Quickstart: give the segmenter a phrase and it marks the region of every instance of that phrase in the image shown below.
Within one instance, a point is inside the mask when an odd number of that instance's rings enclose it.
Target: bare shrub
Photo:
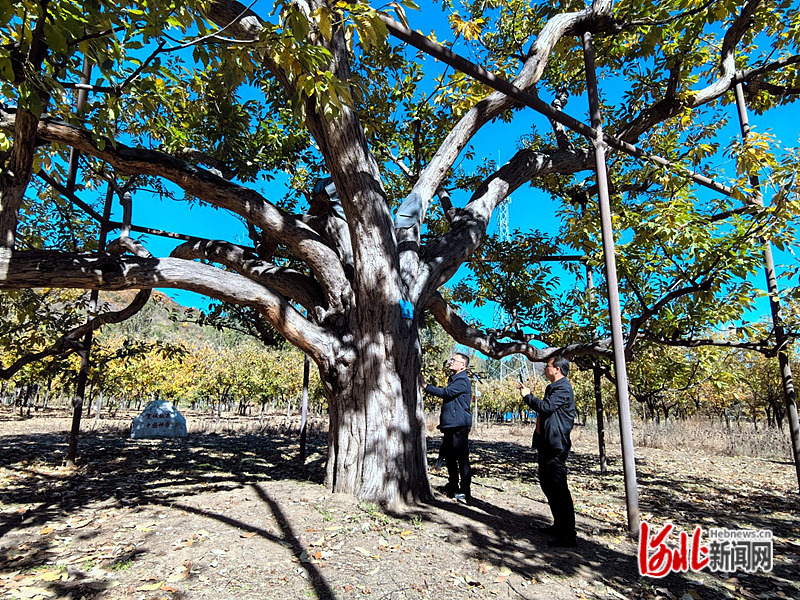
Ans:
[[[788,431],[763,426],[757,429],[749,422],[733,423],[730,428],[720,421],[697,417],[686,420],[670,420],[659,423],[653,422],[634,422],[633,427],[634,445],[640,447],[649,447],[670,450],[702,451],[709,454],[731,456],[743,456],[776,460],[791,460],[791,444]],[[615,419],[606,423],[606,442],[608,446],[619,445],[619,427]],[[597,434],[596,422],[589,421],[586,426],[587,433]]]

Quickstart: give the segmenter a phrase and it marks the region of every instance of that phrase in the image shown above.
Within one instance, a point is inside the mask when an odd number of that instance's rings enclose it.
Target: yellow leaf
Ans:
[[[319,27],[321,33],[326,40],[330,40],[332,37],[332,23],[330,14],[330,10],[326,7],[320,7],[313,12],[312,15],[315,19]]]
[[[354,547],[354,551],[355,550],[365,556],[371,556],[371,552],[361,547]]]
[[[159,581],[152,584],[147,584],[137,587],[135,591],[153,591],[159,589],[164,583],[164,581]]]
[[[47,526],[43,528],[42,528],[39,533],[41,535],[46,535],[54,531],[53,527]]]

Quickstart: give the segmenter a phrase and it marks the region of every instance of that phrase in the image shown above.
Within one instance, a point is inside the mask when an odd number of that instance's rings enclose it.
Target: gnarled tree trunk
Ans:
[[[385,504],[409,503],[429,500],[432,496],[427,475],[426,441],[424,411],[418,379],[421,363],[418,319],[402,319],[398,303],[383,301],[358,311],[361,319],[355,332],[342,338],[351,340],[350,345],[331,365],[321,368],[321,377],[328,397],[330,421],[326,483],[333,491],[354,494],[360,498]]]

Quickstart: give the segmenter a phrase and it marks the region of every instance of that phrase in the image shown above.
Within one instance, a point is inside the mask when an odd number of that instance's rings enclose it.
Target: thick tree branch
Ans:
[[[180,159],[192,162],[198,164],[204,164],[211,167],[211,171],[227,180],[231,179],[236,175],[236,171],[221,161],[195,148],[186,147],[175,152],[175,156]]]
[[[212,0],[202,6],[203,10],[203,16],[220,27],[229,32],[236,38],[246,41],[256,41],[264,28],[264,24],[257,14],[241,3],[234,0]],[[295,90],[294,86],[284,71],[270,58],[269,53],[262,50],[260,54],[260,59],[285,89],[288,97],[291,97]]]
[[[436,320],[453,339],[460,343],[480,351],[487,356],[498,359],[514,354],[522,354],[529,360],[533,362],[545,362],[555,355],[563,355],[570,358],[577,356],[611,356],[611,341],[608,339],[590,343],[572,344],[560,347],[554,347],[541,349],[533,346],[526,340],[519,341],[501,342],[494,336],[470,326],[452,309],[440,294],[436,293],[431,296],[427,306]]]
[[[515,101],[501,92],[493,92],[474,106],[449,133],[421,175],[413,190],[422,196],[427,210],[427,203],[441,183],[457,158],[475,134],[487,123],[509,108],[515,105]],[[541,78],[550,55],[556,44],[565,37],[573,35],[583,28],[599,29],[611,23],[611,7],[609,2],[604,2],[577,12],[554,15],[544,26],[529,51],[528,57],[519,74],[511,83],[522,90],[530,90]],[[394,22],[390,24],[394,30],[407,29]],[[385,22],[393,21],[387,17],[382,17]]]
[[[335,251],[344,269],[345,276],[352,282],[354,272],[353,246],[351,242],[351,234],[346,222],[337,216],[334,211],[330,210],[323,214],[303,214],[302,220],[321,235]]]
[[[273,290],[277,293],[302,305],[307,311],[314,313],[319,306],[320,312],[325,304],[322,290],[317,282],[302,273],[292,269],[279,267],[262,260],[249,250],[225,241],[200,239],[196,238],[179,246],[172,251],[170,257],[188,260],[205,259],[222,264],[233,269],[238,273]]]
[[[26,355],[20,358],[7,368],[0,368],[0,378],[9,379],[24,366],[48,357],[67,353],[73,351],[80,351],[85,349],[82,340],[88,333],[99,329],[102,325],[120,323],[132,317],[145,306],[151,295],[152,289],[141,289],[135,296],[129,305],[121,310],[104,313],[90,318],[85,324],[75,328],[64,334],[50,347],[39,352]],[[128,251],[140,257],[150,257],[149,252],[136,242],[127,238],[118,240],[109,245],[109,252],[114,253]]]
[[[89,332],[97,330],[103,325],[123,322],[137,313],[145,306],[151,294],[150,288],[139,291],[128,306],[119,311],[104,313],[92,318],[83,325],[73,329],[63,335],[50,347],[40,352],[29,354],[19,358],[7,368],[0,368],[0,378],[9,379],[22,368],[27,365],[45,358],[83,349],[83,344],[80,340]]]
[[[631,143],[635,142],[642,134],[657,124],[678,115],[684,107],[695,108],[716,100],[734,88],[737,83],[746,83],[753,82],[756,87],[761,87],[771,93],[781,94],[786,93],[798,93],[793,88],[785,89],[759,80],[765,74],[787,66],[800,63],[800,55],[775,61],[759,67],[738,72],[730,73],[724,72],[721,77],[708,86],[688,95],[682,100],[677,97],[666,97],[652,106],[645,109],[634,118],[626,124],[621,126],[616,137],[621,140]]]
[[[395,305],[403,292],[398,252],[388,201],[382,186],[379,167],[370,151],[366,136],[357,114],[351,107],[341,104],[337,120],[326,116],[315,95],[306,100],[306,125],[317,143],[332,176],[347,219],[350,236],[354,269],[363,278],[354,289],[358,306],[363,309]],[[237,37],[254,38],[265,26],[258,17],[234,0],[210,2],[207,15],[218,25],[227,26],[233,22],[231,29],[238,32]],[[329,70],[342,82],[349,82],[351,78],[347,45],[344,28],[335,23],[330,40],[321,35],[315,42],[330,52]],[[275,63],[270,63],[265,55],[268,67],[283,85],[290,97],[293,92],[290,78]],[[296,5],[307,17],[317,8],[326,8],[322,0],[297,0]],[[380,290],[382,298],[374,298],[374,290]]]
[[[7,128],[13,130],[13,142],[10,159],[0,172],[0,253],[5,254],[14,247],[19,210],[32,173],[38,120],[38,116],[25,106],[20,106],[10,117]],[[49,94],[39,85],[37,80],[30,80],[30,74],[38,72],[47,54],[48,48],[45,38],[44,28],[48,12],[49,0],[43,0],[38,4],[41,12],[37,17],[31,36],[30,47],[26,61],[20,74],[31,85],[33,94],[38,95],[40,109],[45,109],[49,101]]]
[[[720,96],[732,88],[735,83],[736,67],[735,63],[737,46],[746,32],[750,27],[750,20],[762,0],[749,0],[729,28],[724,37],[720,57],[720,76],[714,83],[693,95],[691,106],[698,106]]]
[[[516,101],[501,92],[494,92],[474,106],[451,130],[420,176],[412,191],[420,196],[423,202],[420,226],[399,230],[397,237],[401,252],[401,268],[403,272],[417,272],[420,257],[420,228],[428,209],[432,196],[439,187],[457,158],[475,134],[488,122],[505,110],[515,105]],[[523,90],[531,90],[542,76],[550,54],[558,41],[584,28],[596,29],[608,26],[611,21],[611,3],[605,0],[596,2],[594,7],[573,13],[555,15],[545,25],[532,46],[527,59],[513,85]],[[388,17],[382,16],[390,31],[401,39],[423,45],[431,42]],[[462,253],[457,248],[450,247],[462,260],[471,254],[482,236],[471,230]],[[489,212],[504,199],[504,195],[491,194],[486,199],[491,206]],[[452,264],[448,261],[442,270],[444,277],[433,276],[438,281],[449,279],[449,268]],[[414,290],[408,294],[413,298],[418,298],[422,290],[418,278]],[[473,224],[480,230],[484,214]],[[450,242],[456,242],[456,236],[451,236]],[[457,215],[452,221],[456,225]],[[438,286],[434,282],[433,289]]]
[[[551,124],[556,138],[558,148],[561,150],[567,150],[571,148],[571,144],[568,137],[565,127],[561,124],[551,120]],[[562,91],[558,93],[556,97],[551,104],[556,110],[561,111],[566,106],[568,98],[568,94]]]
[[[211,204],[234,212],[269,232],[283,243],[300,259],[306,261],[325,290],[328,304],[331,308],[343,308],[348,305],[351,290],[338,257],[332,248],[312,229],[303,223],[300,217],[288,213],[273,205],[256,192],[164,153],[129,147],[119,143],[106,143],[103,151],[98,148],[89,132],[76,127],[44,118],[38,124],[37,134],[43,140],[65,144],[78,149],[83,153],[102,159],[121,172],[131,174],[144,174],[162,177],[176,183],[186,192]],[[13,114],[0,109],[0,127],[7,128],[12,124]]]
[[[428,277],[418,279],[418,286],[426,286],[419,292],[424,295],[438,288],[453,276],[459,267],[478,247],[483,241],[492,213],[496,206],[515,190],[532,179],[550,173],[572,173],[593,167],[593,157],[587,150],[556,150],[548,153],[525,150],[518,152],[510,161],[478,187],[465,209],[457,212],[450,230],[427,244],[421,255],[423,271],[427,271]]]
[[[291,343],[310,355],[321,365],[334,354],[335,339],[322,328],[311,323],[283,298],[265,286],[237,274],[199,263],[175,258],[150,259],[134,257],[120,257],[98,254],[74,254],[55,251],[16,252],[8,259],[0,262],[0,289],[17,289],[29,287],[79,288],[104,290],[170,288],[178,288],[192,291],[228,302],[255,308]]]
[[[620,126],[617,137],[624,141],[633,143],[644,133],[657,124],[677,115],[686,106],[693,108],[701,106],[719,98],[733,88],[738,80],[743,81],[757,77],[770,67],[765,66],[746,74],[737,74],[735,62],[736,47],[748,28],[750,19],[761,0],[749,0],[725,34],[720,54],[720,77],[704,88],[683,96],[676,94],[666,94],[664,98],[641,112],[627,124]]]

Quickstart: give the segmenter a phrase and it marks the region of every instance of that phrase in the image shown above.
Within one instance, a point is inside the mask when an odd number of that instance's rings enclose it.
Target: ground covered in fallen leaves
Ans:
[[[658,529],[668,522],[691,534],[696,526],[765,529],[774,531],[774,567],[771,573],[728,573],[688,572],[655,579],[638,576],[636,538],[625,534],[626,515],[621,461],[617,448],[610,447],[610,473],[600,476],[595,435],[581,427],[575,430],[570,476],[578,514],[579,546],[573,549],[550,550],[536,526],[549,523],[549,511],[537,483],[529,425],[480,425],[471,437],[475,503],[466,506],[441,497],[431,505],[389,511],[329,492],[322,484],[325,434],[311,434],[308,460],[299,463],[297,433],[256,420],[242,426],[189,422],[189,438],[157,441],[127,439],[128,420],[88,420],[80,444],[79,467],[62,467],[67,447],[69,420],[65,415],[21,419],[6,408],[0,414],[0,599],[215,599],[459,599],[463,598],[711,600],[725,598],[800,598],[800,560],[797,480],[792,462],[637,447],[638,492],[642,516]],[[434,433],[429,441],[429,462],[437,456],[439,439]],[[432,484],[444,484],[443,473],[431,473]]]

